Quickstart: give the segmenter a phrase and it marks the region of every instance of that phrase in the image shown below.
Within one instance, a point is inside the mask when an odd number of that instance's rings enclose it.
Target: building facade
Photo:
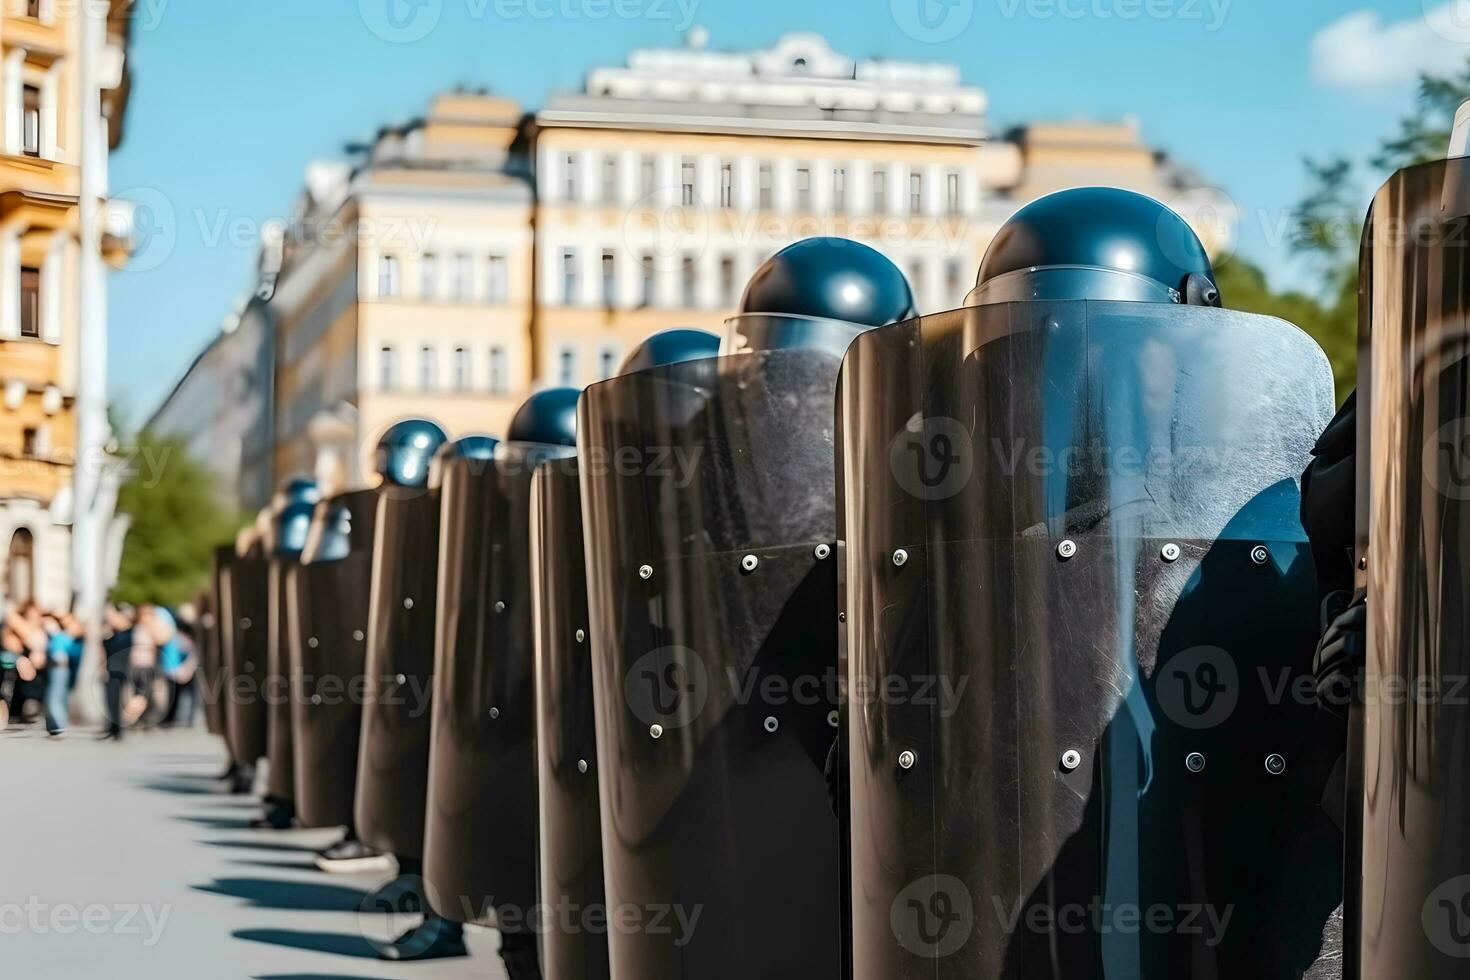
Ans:
[[[86,321],[87,303],[101,299],[85,295],[83,248],[98,248],[112,265],[122,264],[127,254],[126,236],[105,235],[88,242],[83,231],[83,186],[105,186],[105,174],[83,174],[82,149],[89,127],[102,127],[108,149],[119,142],[129,86],[126,65],[128,16],[126,0],[112,3],[99,50],[88,50],[88,34],[77,5],[48,0],[4,0],[0,5],[0,391],[0,605],[34,599],[56,607],[69,604],[73,590],[72,529],[75,514],[73,490],[80,466],[102,466],[95,447],[78,446],[78,396],[85,383],[95,391],[103,379],[83,377],[82,336],[94,334],[98,324]]]
[[[385,426],[407,414],[432,417],[454,434],[503,432],[511,411],[536,385],[586,385],[613,374],[625,354],[650,333],[678,325],[720,331],[754,270],[781,246],[812,235],[839,235],[871,244],[906,270],[924,313],[960,306],[993,234],[1015,209],[1042,194],[1078,184],[1109,183],[1195,206],[1186,210],[1208,243],[1217,240],[1198,180],[1141,141],[1136,124],[1039,123],[995,139],[987,128],[987,97],[951,64],[854,60],[812,34],[787,35],[769,49],[731,53],[708,50],[697,30],[685,48],[634,51],[625,66],[594,69],[581,92],[553,95],[543,109],[525,117],[512,102],[466,92],[439,96],[424,119],[381,133],[353,164],[315,164],[285,237],[284,261],[267,308],[275,333],[272,424],[274,478],[315,469],[333,481],[362,482],[368,449]]]

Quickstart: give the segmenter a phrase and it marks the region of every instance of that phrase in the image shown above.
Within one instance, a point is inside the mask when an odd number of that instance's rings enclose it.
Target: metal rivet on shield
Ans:
[[[894,551],[892,555],[892,562],[897,567],[901,567],[907,563],[909,556],[905,549],[900,548]]]
[[[319,642],[318,638],[314,637],[308,637],[308,646],[314,649],[319,646]]]
[[[491,707],[489,710],[489,717],[493,720],[498,719],[500,714],[498,707]]]
[[[1197,773],[1203,771],[1206,765],[1206,760],[1204,755],[1198,752],[1192,752],[1187,755],[1185,762],[1186,766],[1190,772]]]
[[[255,666],[253,662],[248,661],[243,663],[243,670],[247,673],[253,672]]]
[[[1060,762],[1062,769],[1069,772],[1076,770],[1081,764],[1081,755],[1076,749],[1068,749],[1062,754]]]
[[[311,698],[311,703],[314,705],[320,705],[322,702],[322,697],[318,694],[314,694]]]
[[[253,624],[251,618],[245,617],[240,620],[240,628],[243,630],[249,630]]]
[[[410,611],[414,606],[414,600],[410,597],[405,597],[403,600],[403,608]]]
[[[1251,551],[1250,555],[1253,562],[1258,565],[1265,565],[1271,556],[1268,550],[1264,545],[1257,545]]]
[[[898,764],[901,770],[909,770],[913,768],[917,761],[917,755],[911,750],[903,750],[898,757]]]
[[[838,618],[840,623],[845,623],[847,619],[847,616],[845,611],[839,612],[839,616]]]
[[[741,567],[744,572],[752,572],[759,566],[759,560],[757,556],[753,554],[747,554],[741,558]]]
[[[584,643],[586,636],[584,629],[577,629],[575,633],[575,638],[577,643]]]
[[[829,711],[827,717],[827,721],[830,727],[837,728],[839,723],[839,713],[836,709]]]
[[[1163,561],[1171,563],[1178,560],[1181,555],[1181,550],[1179,545],[1171,542],[1164,545],[1161,550],[1161,557]]]
[[[779,720],[774,716],[768,716],[764,719],[763,726],[766,732],[774,734],[779,728]]]
[[[1368,566],[1368,560],[1365,555],[1364,557],[1360,558],[1358,564],[1358,568],[1361,570],[1365,570]]]
[[[505,601],[497,601],[494,606],[496,613],[503,613],[506,607]]]
[[[1058,543],[1056,550],[1057,555],[1062,560],[1067,560],[1075,556],[1077,549],[1076,543],[1070,539],[1065,539]]]
[[[646,580],[650,579],[652,576],[654,571],[651,565],[644,564],[640,566],[638,573],[641,579]]]
[[[663,726],[656,723],[650,726],[649,733],[651,737],[656,740],[661,738],[664,732]]]
[[[588,772],[589,767],[588,762],[584,759],[579,759],[577,762],[577,768],[579,772],[584,774]]]
[[[359,629],[360,630],[354,630],[352,635],[354,640],[360,642],[364,640],[365,636],[363,631]]]
[[[1283,755],[1276,753],[1269,754],[1265,761],[1265,768],[1268,773],[1274,776],[1282,774],[1286,768],[1286,761]]]
[[[405,684],[407,679],[405,675],[401,673],[396,675],[395,680],[397,684],[401,685]]]
[[[817,560],[825,560],[830,556],[831,550],[830,546],[825,543],[817,545],[814,550],[814,554]]]

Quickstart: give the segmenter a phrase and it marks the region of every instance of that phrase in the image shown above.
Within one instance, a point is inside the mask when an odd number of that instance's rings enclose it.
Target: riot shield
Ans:
[[[846,559],[854,964],[856,980],[1299,977],[1322,957],[1324,927],[1339,902],[1340,838],[1319,805],[1339,747],[1314,706],[1309,671],[1318,630],[1315,567],[1299,518],[1299,476],[1333,407],[1327,358],[1306,335],[1283,321],[1211,308],[1123,302],[1036,302],[984,306],[916,320],[859,336],[845,358],[838,402]]]
[[[536,800],[529,551],[529,488],[536,455],[549,447],[502,441],[493,460],[453,457],[442,459],[442,521],[440,602],[425,854],[425,878],[430,904],[444,917],[465,922],[488,922],[493,909],[507,910],[507,929],[516,930],[509,916],[526,916],[536,899]]]
[[[356,787],[366,662],[368,620],[377,496],[371,491],[357,491],[318,504],[302,563],[289,570],[288,600],[296,809],[305,827],[351,826]],[[330,550],[330,541],[350,541],[350,550],[343,554]]]
[[[354,814],[359,836],[367,845],[403,858],[419,859],[423,853],[438,574],[439,494],[435,491],[385,487],[379,494],[374,541],[365,690]]]
[[[215,550],[212,560],[211,579],[200,608],[200,689],[209,734],[226,737],[224,690],[226,685],[223,669],[223,657],[221,580],[223,568],[234,554],[231,546],[221,546]]]
[[[840,837],[823,775],[835,734],[837,621],[832,407],[839,357],[828,349],[756,350],[653,368],[591,386],[580,401],[579,454],[585,527],[607,903],[625,925],[609,931],[612,973],[654,979],[762,976],[836,977],[841,971]],[[661,914],[672,915],[670,928],[627,928],[625,924]]]
[[[241,766],[254,766],[267,751],[267,722],[264,684],[267,672],[269,637],[268,562],[257,543],[244,557],[231,553],[221,567],[221,635],[223,642],[223,674],[225,681],[221,693],[224,703],[227,738],[234,762]]]
[[[607,936],[590,917],[605,908],[593,690],[593,666],[589,655],[586,577],[578,469],[574,458],[539,466],[532,484],[531,527],[533,622],[535,638],[536,738],[539,788],[540,898],[547,912],[542,940],[542,969],[545,980],[606,980],[610,974]]]
[[[265,793],[267,799],[294,802],[295,779],[291,724],[292,687],[289,666],[289,625],[287,613],[287,590],[289,573],[297,564],[296,560],[272,556],[268,561],[267,588],[270,627],[267,642],[267,675],[265,683],[265,695],[267,723],[267,767]]]
[[[1367,502],[1366,529],[1367,646],[1361,733],[1361,909],[1347,911],[1363,977],[1461,978],[1470,967],[1470,729],[1470,709],[1463,695],[1470,672],[1470,617],[1465,609],[1470,580],[1470,416],[1470,239],[1470,160],[1453,158],[1399,171],[1376,194],[1364,238],[1360,316],[1358,501]]]

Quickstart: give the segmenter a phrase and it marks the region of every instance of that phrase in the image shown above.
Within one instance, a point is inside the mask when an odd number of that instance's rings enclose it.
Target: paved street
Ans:
[[[359,911],[380,879],[324,875],[311,866],[312,850],[333,840],[335,831],[262,832],[245,829],[256,810],[247,800],[220,795],[212,776],[225,768],[219,740],[200,733],[144,733],[117,745],[79,734],[57,743],[28,728],[0,733],[0,805],[5,831],[0,873],[0,966],[3,975],[38,980],[86,978],[268,978],[272,980],[349,980],[503,978],[493,931],[470,930],[471,957],[420,964],[387,964],[374,958],[368,938],[386,938],[405,923],[380,912]]]

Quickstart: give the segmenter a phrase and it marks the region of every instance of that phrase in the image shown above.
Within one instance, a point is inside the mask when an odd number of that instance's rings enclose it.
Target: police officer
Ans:
[[[1337,902],[1339,842],[1320,805],[1337,748],[1298,681],[1309,680],[1317,626],[1317,583],[1299,512],[1298,478],[1333,406],[1327,359],[1307,336],[1283,321],[1224,310],[1206,250],[1180,216],[1146,196],[1102,187],[1058,192],[1025,206],[1004,225],[987,252],[966,308],[858,336],[843,362],[839,459],[845,503],[854,963],[856,980],[906,978],[1299,976],[1336,967],[1322,936]]]
[[[609,932],[612,975],[658,979],[762,976],[841,976],[840,832],[826,797],[823,772],[837,723],[838,605],[833,470],[833,397],[842,351],[861,331],[912,317],[913,295],[901,272],[875,249],[847,240],[817,237],[784,248],[756,272],[725,332],[722,355],[662,364],[635,359],[621,375],[588,388],[582,397],[578,446],[584,514],[607,902],[624,926]]]

